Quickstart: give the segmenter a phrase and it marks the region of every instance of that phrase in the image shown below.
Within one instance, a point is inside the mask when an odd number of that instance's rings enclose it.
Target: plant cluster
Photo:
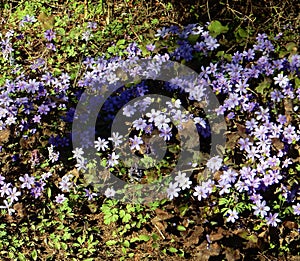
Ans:
[[[57,211],[59,219],[64,222],[72,216],[72,210],[88,204],[89,211],[102,212],[106,225],[119,224],[113,240],[106,243],[107,247],[121,243],[125,255],[130,244],[141,241],[156,241],[157,235],[135,237],[130,240],[117,241],[117,237],[142,228],[150,219],[154,210],[169,201],[154,202],[151,211],[139,205],[122,205],[118,200],[108,199],[99,207],[99,202],[103,198],[98,189],[102,188],[107,199],[129,191],[122,191],[105,175],[94,180],[95,163],[99,161],[104,173],[111,173],[130,184],[163,182],[164,195],[176,205],[187,202],[193,207],[207,210],[206,219],[221,215],[225,225],[231,228],[239,226],[248,218],[254,221],[253,229],[261,232],[266,227],[278,228],[286,221],[299,223],[300,209],[300,178],[299,116],[300,94],[300,58],[294,43],[289,43],[284,50],[277,43],[282,35],[270,37],[263,33],[257,34],[253,46],[226,53],[222,45],[222,36],[229,29],[216,20],[205,25],[191,24],[182,28],[178,26],[164,27],[158,30],[152,42],[127,42],[122,39],[107,49],[107,53],[99,56],[91,50],[95,44],[91,39],[100,37],[97,23],[90,21],[86,23],[84,29],[64,28],[63,19],[23,14],[14,29],[4,28],[0,34],[1,57],[0,118],[1,167],[0,188],[2,216],[23,217],[21,209],[31,207]],[[36,231],[41,234],[45,233],[43,227],[58,227],[59,233],[52,233],[49,242],[58,251],[67,249],[70,257],[76,249],[80,258],[94,254],[99,240],[94,238],[95,230],[69,232],[66,226],[44,220]],[[118,81],[130,79],[132,83],[116,88],[106,100],[97,116],[95,140],[88,140],[88,132],[71,132],[75,116],[84,122],[92,112],[99,96],[104,97]],[[211,124],[212,120],[223,115],[227,124],[226,145],[219,147],[220,154],[210,155],[208,149],[214,132],[220,131],[216,125]],[[178,70],[178,63],[195,68],[198,77],[180,73],[167,82],[156,81],[161,71]],[[5,233],[1,233],[3,254],[17,253],[14,242],[27,242],[27,237],[19,241]],[[188,162],[172,176],[168,176],[178,163],[180,149],[188,147]],[[118,111],[128,120],[124,123],[126,133],[117,130],[109,132]],[[220,105],[208,114],[203,106],[209,104],[209,93],[212,89]],[[77,106],[87,90],[95,96],[87,103],[84,111],[78,111]],[[199,140],[193,140],[189,135],[190,126],[195,126],[199,136]],[[170,100],[162,104],[156,95],[170,96]],[[122,161],[127,154],[139,157],[141,169],[134,157]],[[71,148],[74,139],[80,140],[82,147]],[[75,60],[78,54],[86,56],[80,64]],[[77,236],[77,242],[70,246],[70,236]],[[183,255],[183,251],[170,248],[169,252]],[[281,251],[289,251],[288,246],[280,242]],[[27,50],[31,48],[37,49],[35,58]],[[200,143],[201,152],[195,150],[194,143]],[[37,261],[37,253],[34,249],[30,256]],[[185,231],[185,226],[177,226],[178,231]],[[95,155],[87,155],[86,151],[95,151]],[[25,255],[19,254],[19,260],[25,260]],[[161,157],[163,148],[167,153]],[[24,225],[21,233],[27,232]],[[154,110],[152,104],[159,104]],[[138,115],[134,121],[129,118]],[[141,76],[153,80],[143,80]],[[275,248],[275,243],[269,246]]]

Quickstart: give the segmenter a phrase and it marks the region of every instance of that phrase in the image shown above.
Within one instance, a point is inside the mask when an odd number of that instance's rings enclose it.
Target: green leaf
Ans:
[[[116,43],[117,46],[122,45],[126,44],[125,43],[125,39],[121,39],[117,41],[119,42]]]
[[[248,35],[247,31],[242,28],[239,28],[237,32],[240,37],[243,38],[247,38],[248,36]]]
[[[171,246],[168,250],[172,253],[175,253],[179,251],[175,248],[173,246],[172,248]]]
[[[130,242],[127,240],[126,239],[123,243],[123,246],[129,248],[130,246]]]
[[[33,260],[37,260],[37,253],[36,249],[34,249],[31,254],[31,256]]]
[[[130,218],[131,220],[131,215],[127,213],[126,213],[122,219],[122,222],[126,223],[129,222]]]
[[[24,254],[20,253],[18,253],[18,259],[21,261],[26,261],[26,256],[25,258]]]
[[[150,240],[151,237],[147,235],[140,235],[139,238],[139,240],[144,241],[146,242]]]
[[[300,88],[300,78],[295,78],[295,87],[296,89]]]
[[[51,198],[51,188],[49,186],[47,189],[47,194],[48,198]]]
[[[155,241],[159,239],[159,236],[155,233],[152,234],[152,239]]]
[[[220,21],[215,20],[213,21],[209,24],[208,29],[213,37],[215,37],[221,34],[226,33],[229,29],[227,25],[225,26],[222,25]]]
[[[107,246],[112,246],[117,244],[117,241],[115,240],[108,240],[106,243]]]
[[[131,238],[130,241],[132,243],[133,243],[140,240],[138,237],[133,237],[135,238]]]
[[[264,96],[265,98],[267,94],[267,90],[270,88],[271,84],[271,80],[267,78],[265,78],[264,81],[259,84],[255,89],[256,92]]]
[[[286,44],[285,47],[286,48],[288,52],[294,52],[295,49],[297,49],[297,44],[293,42],[290,42]]]
[[[54,247],[55,245],[55,249],[60,250],[61,246],[62,245],[58,242],[55,242]]]
[[[219,201],[219,205],[227,205],[229,201],[225,198],[220,198]]]
[[[182,225],[178,225],[177,228],[178,231],[186,231],[186,228],[183,226]]]
[[[188,40],[191,44],[195,44],[197,41],[199,37],[200,36],[195,34],[191,34],[188,36]]]

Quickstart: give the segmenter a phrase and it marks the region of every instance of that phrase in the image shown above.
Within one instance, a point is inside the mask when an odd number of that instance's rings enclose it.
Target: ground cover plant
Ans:
[[[257,8],[257,3],[248,1],[246,7],[239,9],[239,3],[191,2],[182,6],[172,2],[118,1],[114,2],[72,1],[67,3],[42,1],[3,4],[0,40],[1,47],[0,114],[1,175],[0,179],[1,213],[0,252],[1,260],[163,260],[183,259],[200,260],[295,260],[299,259],[300,179],[300,116],[300,56],[298,52],[299,34],[297,30],[296,3],[283,3],[285,10],[281,11],[279,3],[270,4],[270,20],[277,22],[273,31],[254,20],[263,21],[267,15],[263,9],[255,18],[249,7]],[[157,184],[151,192],[143,190],[146,184]],[[89,118],[92,113],[96,115],[94,126],[90,126]],[[120,81],[127,82],[120,87],[115,84]],[[167,81],[161,80],[166,74],[170,76]],[[206,17],[198,15],[201,8]],[[101,110],[97,105],[104,100]],[[186,161],[181,164],[182,153]]]

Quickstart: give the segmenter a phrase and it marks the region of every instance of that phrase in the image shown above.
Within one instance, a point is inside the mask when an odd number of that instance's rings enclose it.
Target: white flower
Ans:
[[[167,190],[168,197],[171,201],[174,197],[178,197],[179,196],[178,191],[179,193],[180,189],[178,186],[178,182],[172,183],[171,181]]]
[[[180,108],[181,105],[181,101],[178,99],[177,99],[174,104],[174,105],[176,108]]]
[[[198,199],[200,202],[203,198],[204,199],[208,197],[208,189],[207,191],[206,187],[198,185],[194,188],[195,192],[194,191],[193,196],[198,197]]]
[[[90,30],[85,31],[82,35],[82,40],[88,41],[90,39],[91,35],[92,35]]]
[[[5,193],[7,195],[11,194],[9,192],[11,184],[12,183],[6,183],[2,185],[0,189],[0,196],[3,197],[4,197]]]
[[[116,192],[113,188],[114,187],[109,187],[111,188],[107,188],[105,191],[105,193],[104,193],[107,198],[113,198],[115,196]]]
[[[70,180],[65,180],[61,179],[63,180],[59,182],[59,189],[60,189],[64,192],[69,192],[70,188],[70,187],[72,184],[72,183],[68,181]]]
[[[120,145],[121,143],[122,145],[123,140],[122,142],[123,135],[121,135],[117,132],[113,132],[111,137],[110,137],[107,139],[113,142],[115,147]]]
[[[77,159],[77,164],[75,166],[79,172],[81,170],[86,170],[86,160],[82,157],[81,157]]]
[[[6,198],[10,199],[11,204],[13,201],[18,201],[18,197],[22,194],[21,193],[19,190],[18,192],[16,187],[12,188],[9,188],[9,196]]]
[[[218,170],[219,170],[222,165],[223,159],[219,156],[215,156],[211,158],[207,161],[207,162],[206,166],[213,172],[217,171]]]
[[[135,107],[130,105],[126,105],[123,109],[123,115],[124,115],[128,117],[133,116],[136,111]]]
[[[6,200],[3,201],[4,205],[5,206],[0,206],[1,209],[7,209],[9,215],[13,215],[11,214],[15,212],[16,211],[12,208],[10,208],[12,204],[12,202],[8,203],[8,201]]]
[[[83,149],[81,148],[76,148],[71,152],[75,155],[72,156],[76,159],[81,157],[84,153]]]
[[[227,214],[228,216],[226,222],[230,222],[234,223],[237,218],[238,220],[238,212],[234,210],[228,210]]]
[[[119,155],[116,155],[115,152],[112,152],[111,156],[110,154],[109,157],[108,164],[111,168],[112,167],[118,164],[119,163],[118,158],[119,160]]]
[[[154,123],[156,127],[160,130],[164,128],[166,129],[168,126],[169,121],[170,123],[170,119],[165,116],[167,115],[161,114],[155,118]]]
[[[146,113],[146,116],[150,119],[147,121],[151,122],[155,121],[155,120],[160,114],[160,112],[155,110],[156,109],[151,109],[151,112]]]
[[[203,121],[203,119],[199,117],[196,117],[193,119],[195,124],[199,124],[202,128],[206,128],[206,123],[204,119]]]
[[[97,150],[98,151],[103,150],[101,151],[105,151],[108,147],[108,141],[104,140],[106,139],[101,139],[99,136],[97,141],[94,141],[95,145],[95,147]]]
[[[175,177],[175,181],[177,181],[182,190],[187,189],[185,188],[190,188],[190,186],[192,183],[189,179],[189,177],[186,177],[186,173],[181,173],[181,171],[178,171],[178,175]]]
[[[41,178],[44,180],[45,180],[51,176],[52,176],[52,174],[49,170],[49,172],[47,172],[43,174],[42,174]],[[34,180],[34,179],[32,176],[33,180]]]
[[[49,159],[52,163],[56,162],[58,159],[60,154],[58,153],[60,152],[56,152],[52,149],[54,149],[54,147],[52,144],[49,148],[48,146]]]
[[[284,88],[285,87],[288,85],[289,81],[288,77],[283,75],[282,73],[281,73],[276,76],[278,77],[274,77],[275,84],[278,84],[279,86]]]

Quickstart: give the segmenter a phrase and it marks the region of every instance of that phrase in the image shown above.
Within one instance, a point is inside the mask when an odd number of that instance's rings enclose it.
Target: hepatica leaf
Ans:
[[[264,96],[265,98],[268,93],[268,89],[270,88],[271,84],[271,80],[269,78],[265,78],[264,81],[261,82],[255,89],[256,92]]]
[[[226,33],[229,29],[227,25],[225,26],[222,25],[221,22],[214,20],[216,21],[212,21],[208,27],[208,29],[213,37],[215,37],[221,34]]]
[[[53,28],[54,22],[54,16],[52,15],[49,16],[43,12],[41,12],[38,17],[38,21],[41,23],[42,27],[46,30]]]

